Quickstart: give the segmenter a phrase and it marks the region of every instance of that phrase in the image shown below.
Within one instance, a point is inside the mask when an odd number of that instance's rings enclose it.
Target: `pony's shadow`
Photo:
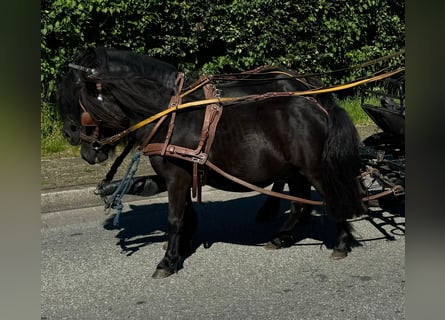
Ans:
[[[253,196],[224,201],[206,202],[194,205],[198,218],[198,229],[194,236],[192,246],[191,255],[201,246],[208,248],[213,244],[218,242],[254,246],[263,246],[275,236],[287,218],[289,201],[281,201],[281,210],[277,217],[272,220],[264,222],[255,220],[258,211],[266,199],[264,195]],[[168,206],[166,202],[161,204],[139,205],[130,205],[130,209],[121,215],[117,244],[128,257],[138,251],[142,247],[156,243],[165,242],[167,238],[167,216]],[[304,245],[325,246],[332,249],[336,240],[336,225],[321,213],[320,215],[311,215],[310,221],[297,227],[292,238],[293,245]],[[382,233],[382,237],[370,239],[363,239],[359,241],[369,241],[383,239],[394,240],[393,236],[388,232],[385,226],[390,225],[396,229],[398,234],[404,233],[404,223],[395,222],[393,217],[376,212],[372,215],[366,216],[359,219],[367,219]],[[110,216],[104,224],[104,228],[110,230],[115,229],[112,222],[114,217]],[[358,246],[362,245],[355,239],[351,245]],[[305,239],[315,240],[298,243]],[[319,212],[323,212],[323,208],[317,208]],[[379,219],[378,224],[373,221]]]
[[[267,222],[260,222],[256,220],[256,214],[266,198],[261,195],[224,201],[206,202],[194,205],[198,218],[198,227],[193,239],[193,251],[202,245],[206,248],[218,242],[246,245],[261,245],[270,240],[284,222],[286,218],[285,209],[281,203],[282,209],[277,217]],[[120,216],[119,233],[115,237],[119,239],[118,244],[127,255],[131,255],[142,247],[167,240],[167,216],[168,206],[165,202],[161,204],[141,205],[130,205],[130,209]],[[116,229],[113,225],[113,214],[104,223],[104,228],[109,230]]]

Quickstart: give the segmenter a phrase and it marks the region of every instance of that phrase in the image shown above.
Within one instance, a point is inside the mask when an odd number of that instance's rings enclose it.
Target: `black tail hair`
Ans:
[[[323,153],[323,169],[322,183],[327,210],[330,217],[337,221],[351,218],[355,216],[359,216],[365,213],[365,208],[362,202],[358,177],[360,173],[361,160],[359,152],[359,138],[357,130],[345,110],[338,106],[329,109],[329,123],[328,136]]]

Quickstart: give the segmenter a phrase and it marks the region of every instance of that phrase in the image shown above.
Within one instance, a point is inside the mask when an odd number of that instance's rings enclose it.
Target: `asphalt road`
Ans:
[[[268,223],[255,223],[255,213],[265,197],[256,193],[236,194],[205,189],[203,203],[196,206],[199,217],[199,228],[195,238],[196,251],[185,260],[182,270],[170,277],[162,280],[150,278],[163,253],[162,244],[165,239],[167,206],[163,194],[127,204],[122,217],[120,230],[111,226],[112,213],[105,216],[102,206],[42,214],[41,243],[41,319],[95,319],[198,319],[330,319],[405,319],[405,217],[383,211],[382,218],[373,219],[395,240],[387,240],[384,233],[365,218],[354,219],[355,235],[360,244],[346,259],[335,261],[329,259],[330,251],[323,244],[323,240],[328,243],[333,230],[328,221],[319,216],[314,215],[310,224],[300,230],[303,239],[289,248],[273,251],[264,249],[263,245],[279,227],[285,217],[286,203],[283,201],[283,212],[275,221]]]

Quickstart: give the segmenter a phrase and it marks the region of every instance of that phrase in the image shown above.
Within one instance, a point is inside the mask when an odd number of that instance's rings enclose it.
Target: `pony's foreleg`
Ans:
[[[179,246],[179,252],[182,257],[187,257],[191,253],[192,245],[192,238],[197,229],[197,224],[198,220],[197,215],[194,209],[190,189],[186,192],[186,201],[184,213],[184,221],[181,240]]]
[[[158,265],[153,275],[154,278],[164,278],[169,276],[177,271],[180,263],[190,252],[191,248],[192,234],[196,231],[197,219],[196,213],[194,210],[190,194],[190,189],[188,186],[183,190],[173,190],[173,188],[169,188],[169,203],[168,226],[168,231],[167,248],[164,256]]]

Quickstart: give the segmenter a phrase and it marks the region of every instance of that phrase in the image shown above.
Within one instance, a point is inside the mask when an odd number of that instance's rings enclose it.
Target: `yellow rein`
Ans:
[[[100,145],[110,144],[115,142],[132,132],[170,113],[175,111],[192,107],[216,103],[233,102],[242,101],[248,99],[252,99],[263,95],[249,95],[251,96],[237,97],[218,98],[195,101],[182,104],[168,108],[158,113],[143,120],[115,135],[98,141]],[[303,91],[289,92],[289,96],[317,95],[318,94],[333,92],[347,89],[364,84],[388,78],[405,70],[405,67],[400,68],[380,75],[346,84],[331,87],[322,89],[310,90]],[[201,87],[208,82],[204,81],[179,96],[183,97]]]

